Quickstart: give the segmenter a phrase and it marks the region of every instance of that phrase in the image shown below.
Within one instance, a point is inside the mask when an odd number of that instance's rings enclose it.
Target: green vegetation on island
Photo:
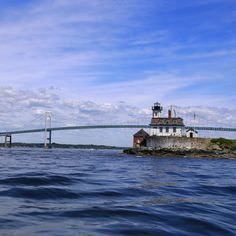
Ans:
[[[223,138],[213,138],[212,140],[211,138],[211,143],[218,146],[219,149],[226,150],[224,149],[236,151],[236,140],[227,139]]]

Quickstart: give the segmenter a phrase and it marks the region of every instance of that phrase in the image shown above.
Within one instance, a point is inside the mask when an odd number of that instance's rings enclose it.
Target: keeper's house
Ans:
[[[175,115],[175,111],[172,108],[168,110],[168,117],[161,117],[161,113],[163,109],[160,103],[155,103],[153,107],[152,108],[152,117],[150,125],[150,136],[176,136],[181,137],[187,134],[185,134],[183,119],[179,117],[173,117],[173,112]]]

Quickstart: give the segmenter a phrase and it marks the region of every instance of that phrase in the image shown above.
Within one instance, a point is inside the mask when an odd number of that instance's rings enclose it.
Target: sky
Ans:
[[[197,125],[236,127],[236,24],[236,0],[230,0],[93,0],[89,1],[83,0],[0,0],[0,131],[43,127],[45,110],[52,112],[52,126],[95,124],[149,124],[151,116],[150,106],[157,101],[162,103],[166,109],[171,105],[175,105],[177,114],[183,117],[187,125],[191,125],[193,114],[197,114]],[[131,145],[133,130],[97,130],[95,131],[67,131],[54,134],[54,141],[62,143],[88,143],[114,145]],[[13,141],[27,141],[42,142],[42,134],[13,137]],[[234,134],[225,134],[220,134],[234,138]]]

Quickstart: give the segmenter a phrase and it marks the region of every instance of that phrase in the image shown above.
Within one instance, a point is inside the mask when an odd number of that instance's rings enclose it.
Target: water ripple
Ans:
[[[0,186],[1,209],[0,214],[0,235],[96,235],[215,235],[236,235],[235,221],[236,217],[236,186],[235,177],[236,161],[224,159],[162,158],[146,157],[142,158],[124,156],[120,151],[106,150],[79,150],[5,149],[0,149],[0,169],[1,173]]]

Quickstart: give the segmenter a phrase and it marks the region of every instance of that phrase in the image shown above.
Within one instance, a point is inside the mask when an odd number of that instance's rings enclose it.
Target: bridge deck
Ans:
[[[88,126],[72,126],[60,127],[48,128],[47,131],[55,131],[70,130],[89,129],[117,129],[125,128],[123,129],[138,128],[150,128],[150,126],[148,125],[90,125]],[[236,132],[236,128],[218,127],[193,127],[197,130],[210,131],[215,131],[232,132]],[[0,132],[0,136],[4,136],[8,134],[12,135],[13,134],[33,133],[39,132],[43,132],[46,130],[44,129],[31,129],[27,130],[18,130],[14,131]],[[194,128],[190,126],[189,126],[185,126],[185,129]]]

